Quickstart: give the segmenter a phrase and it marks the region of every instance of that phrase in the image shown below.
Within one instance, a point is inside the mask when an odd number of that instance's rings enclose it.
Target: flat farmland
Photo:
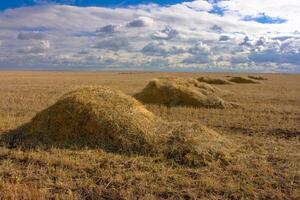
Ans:
[[[3,142],[0,147],[0,199],[300,199],[300,75],[280,74],[233,74],[211,73],[170,73],[148,72],[42,72],[4,71],[0,73],[0,137],[6,135],[31,120],[40,111],[54,104],[63,94],[85,86],[104,86],[121,91],[128,95],[132,96],[143,89],[149,81],[155,78],[169,76],[188,78],[197,78],[204,76],[229,80],[229,76],[262,76],[268,80],[259,80],[260,84],[242,84],[234,83],[226,85],[213,85],[223,91],[229,92],[222,98],[241,106],[221,109],[181,106],[169,106],[150,104],[144,105],[147,109],[164,120],[170,122],[189,122],[203,125],[214,130],[238,146],[232,154],[233,160],[228,164],[224,165],[214,164],[198,167],[190,167],[175,164],[160,157],[151,157],[139,155],[127,155],[109,152],[99,149],[86,148],[82,149],[62,148],[53,147],[48,149],[12,147]]]

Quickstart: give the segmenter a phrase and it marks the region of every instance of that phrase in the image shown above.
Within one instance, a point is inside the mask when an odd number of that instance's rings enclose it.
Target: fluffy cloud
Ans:
[[[170,26],[166,26],[163,30],[155,32],[152,36],[153,39],[160,40],[169,40],[175,38],[179,35],[179,32],[171,27]]]
[[[85,67],[89,69],[107,68],[154,69],[169,69],[174,66],[185,69],[189,67],[199,68],[214,67],[215,69],[230,70],[300,71],[299,53],[300,49],[299,18],[299,0],[286,1],[256,0],[246,2],[242,0],[214,1],[197,0],[168,6],[161,6],[152,4],[118,8],[88,7],[81,7],[58,5],[49,5],[12,9],[0,13],[0,41],[3,41],[0,53],[0,66],[27,66],[41,66],[57,68],[78,68]],[[264,23],[267,17],[285,19],[284,23]],[[264,15],[265,19],[260,19]]]
[[[50,42],[46,40],[43,40],[39,42],[33,46],[28,46],[17,50],[18,53],[31,54],[41,54],[45,52],[46,50],[50,48]]]
[[[149,27],[153,25],[154,23],[153,19],[148,17],[138,17],[138,18],[131,21],[127,24],[127,27],[133,27],[131,28],[137,27],[135,28],[145,27]]]

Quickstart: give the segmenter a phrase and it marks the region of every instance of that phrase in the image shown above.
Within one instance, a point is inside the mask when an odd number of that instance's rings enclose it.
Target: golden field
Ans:
[[[237,148],[233,154],[234,160],[226,165],[213,164],[201,167],[190,167],[178,165],[160,157],[151,157],[119,154],[91,148],[79,149],[66,148],[34,149],[12,148],[4,144],[0,145],[0,199],[296,199],[300,199],[300,75],[266,74],[259,74],[269,80],[259,80],[260,84],[240,84],[216,85],[219,89],[231,92],[223,99],[239,104],[240,107],[220,109],[199,108],[182,106],[170,107],[155,105],[145,105],[149,110],[166,121],[192,122],[202,124],[216,131],[236,144]],[[133,95],[142,90],[151,79],[163,76],[172,76],[188,78],[197,78],[204,75],[214,78],[229,79],[225,76],[241,76],[236,74],[173,73],[127,72],[0,72],[0,137],[28,122],[40,111],[56,102],[60,96],[70,91],[83,86],[95,86],[100,85],[120,90],[129,95]]]

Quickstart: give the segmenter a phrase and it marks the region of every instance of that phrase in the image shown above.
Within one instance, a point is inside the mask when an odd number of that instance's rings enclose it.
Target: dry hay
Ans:
[[[199,82],[204,82],[210,84],[223,85],[228,84],[232,84],[228,81],[223,79],[217,78],[205,77],[201,77],[197,79]]]
[[[233,104],[225,102],[219,95],[222,91],[208,84],[200,82],[194,79],[186,79],[170,77],[164,77],[156,79],[149,82],[147,86],[139,93],[135,94],[135,98],[144,103],[151,104],[162,104],[168,106],[192,106],[196,107],[217,108],[224,108]]]
[[[211,165],[213,163],[218,163],[227,165],[232,161],[231,154],[237,147],[229,140],[213,130],[206,127],[197,123],[192,123],[172,122],[165,125],[164,129],[166,129],[167,134],[165,135],[163,140],[161,149],[162,149],[165,157],[180,164],[194,167]]]
[[[245,77],[241,77],[239,76],[237,77],[233,77],[228,80],[231,82],[245,84],[251,83],[254,84],[259,84],[259,82],[253,80]]]
[[[99,148],[111,152],[162,157],[171,162],[192,167],[203,166],[213,163],[227,164],[232,144],[227,140],[216,132],[198,124],[175,122],[171,123],[164,121],[147,110],[137,101],[133,98],[119,91],[115,91],[105,87],[98,86],[82,88],[71,92],[63,96],[53,105],[37,114],[22,130],[22,134],[18,135],[10,135],[8,143],[19,143],[20,147],[41,148],[55,147],[62,148]]]
[[[153,129],[159,119],[146,109],[137,101],[133,98],[124,94],[119,91],[115,91],[105,87],[88,87],[76,90],[65,95],[61,98],[53,105],[37,114],[28,125],[26,129],[28,134],[27,141],[32,144],[46,144],[58,146],[76,146],[81,147],[83,146],[98,147],[111,151],[139,153],[150,152],[152,148],[153,139],[155,139]]]
[[[260,76],[253,76],[249,75],[248,78],[256,80],[269,80],[267,78]]]

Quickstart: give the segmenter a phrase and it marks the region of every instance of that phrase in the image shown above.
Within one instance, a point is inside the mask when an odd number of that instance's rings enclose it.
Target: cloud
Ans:
[[[208,55],[195,55],[184,59],[182,62],[186,64],[206,64],[210,62],[210,59]]]
[[[201,42],[199,42],[199,43],[192,47],[188,50],[189,53],[195,55],[209,55],[211,52],[211,50],[209,46]]]
[[[230,37],[225,35],[221,35],[219,38],[219,41],[223,42],[221,41],[227,41],[231,39]]]
[[[46,40],[43,40],[33,46],[28,46],[17,50],[18,53],[29,54],[40,54],[44,53],[47,49],[50,49],[50,42]]]
[[[164,56],[178,54],[186,52],[187,51],[183,48],[173,46],[169,46],[165,43],[161,42],[152,42],[148,44],[142,49],[142,53],[146,55],[153,56]]]
[[[153,25],[154,23],[153,19],[148,17],[139,17],[131,21],[127,24],[127,27],[134,28],[149,27]]]
[[[247,3],[243,0],[211,1],[198,0],[165,6],[150,4],[125,7],[106,8],[102,7],[81,7],[61,5],[47,5],[11,9],[0,13],[0,41],[3,41],[0,53],[0,66],[28,66],[41,66],[58,68],[62,67],[71,68],[89,67],[89,69],[109,68],[132,69],[160,69],[196,67],[235,70],[283,71],[283,65],[285,70],[300,70],[299,58],[300,42],[299,11],[295,8],[300,4],[298,0],[283,1],[255,0]],[[260,23],[258,20],[244,20],[248,16],[255,19],[264,15],[273,19],[284,19],[288,20],[281,23]]]
[[[170,26],[166,26],[163,30],[155,32],[152,36],[153,39],[160,40],[169,40],[177,37],[178,35],[179,37],[179,32],[171,27]]]
[[[45,35],[43,33],[39,32],[22,32],[18,34],[17,38],[21,40],[43,40],[45,39]]]
[[[96,30],[96,32],[104,33],[109,34],[111,34],[119,32],[120,26],[118,25],[108,25],[104,26]]]
[[[94,46],[94,48],[100,49],[104,49],[114,51],[118,51],[124,49],[126,49],[125,50],[129,48],[129,43],[127,38],[124,38],[121,37],[117,38],[107,39],[97,42]]]

